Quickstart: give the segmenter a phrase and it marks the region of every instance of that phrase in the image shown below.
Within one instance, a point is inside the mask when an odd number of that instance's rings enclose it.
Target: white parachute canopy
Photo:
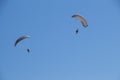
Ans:
[[[30,36],[26,35],[25,36],[19,37],[15,42],[14,46],[16,47],[16,45],[20,42],[25,39],[30,38]]]
[[[75,15],[73,15],[72,18],[78,18],[81,22],[83,26],[83,27],[87,27],[88,25],[87,21],[85,20],[86,19],[81,16],[77,14]]]

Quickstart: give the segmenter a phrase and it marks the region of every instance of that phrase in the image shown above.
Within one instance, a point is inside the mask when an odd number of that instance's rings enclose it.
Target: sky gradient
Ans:
[[[120,80],[120,23],[119,25],[120,19],[120,0],[0,0],[0,27],[1,25],[0,34],[1,38],[0,43],[0,80]],[[82,27],[82,24],[77,20],[70,17],[74,14],[79,14],[83,16],[87,21],[89,26],[86,28]],[[32,37],[21,42],[14,48],[14,43],[16,39],[24,35],[29,35]],[[26,50],[28,47],[31,51],[28,56]],[[75,31],[79,27],[79,32],[76,36]]]

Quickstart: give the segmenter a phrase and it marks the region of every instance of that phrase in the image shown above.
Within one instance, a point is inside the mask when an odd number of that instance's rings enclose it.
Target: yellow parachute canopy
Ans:
[[[73,15],[72,18],[78,18],[81,22],[84,27],[87,27],[88,25],[87,21],[85,20],[86,19],[79,15]]]

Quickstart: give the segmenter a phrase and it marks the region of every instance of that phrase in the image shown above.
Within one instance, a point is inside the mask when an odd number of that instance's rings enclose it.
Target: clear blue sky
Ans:
[[[120,0],[0,0],[0,58],[0,80],[120,80]],[[85,17],[88,22],[89,26],[87,28],[83,28],[81,24],[78,20],[70,18],[74,14],[79,14]],[[32,37],[23,41],[16,47],[14,47],[14,43],[17,38],[24,35],[29,35]],[[30,48],[31,52],[28,57],[26,48]],[[79,28],[80,32],[76,36],[75,32],[76,28]]]

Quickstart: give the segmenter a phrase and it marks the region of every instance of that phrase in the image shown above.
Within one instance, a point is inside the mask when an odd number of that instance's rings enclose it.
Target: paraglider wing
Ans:
[[[23,36],[19,38],[15,41],[14,47],[15,45],[15,48],[17,44],[21,41],[30,37],[31,36]]]
[[[78,18],[81,22],[84,27],[87,27],[88,26],[87,22],[82,16],[78,15],[73,15],[72,18]]]

